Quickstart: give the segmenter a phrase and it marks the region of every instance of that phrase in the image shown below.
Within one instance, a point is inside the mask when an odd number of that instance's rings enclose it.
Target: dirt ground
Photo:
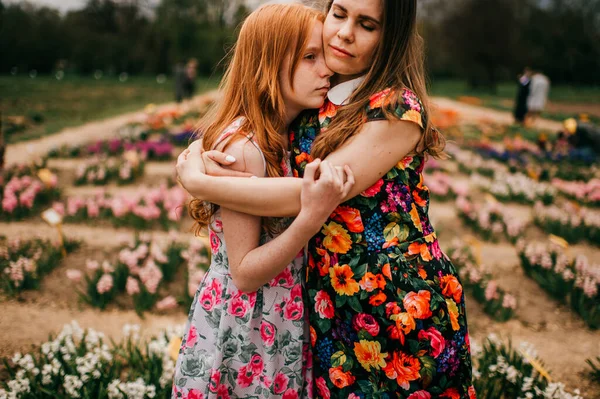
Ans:
[[[501,287],[517,296],[518,306],[515,318],[505,323],[494,322],[473,298],[467,297],[468,315],[471,339],[480,343],[490,332],[517,342],[526,341],[534,345],[555,380],[565,382],[570,390],[579,388],[586,398],[600,398],[600,383],[592,381],[587,372],[586,359],[600,355],[600,331],[589,330],[580,318],[566,307],[558,305],[532,280],[524,276],[514,247],[507,242],[495,244],[482,243],[481,256]],[[180,309],[165,314],[149,313],[142,319],[132,310],[121,309],[116,305],[103,312],[98,311],[80,303],[73,284],[65,278],[65,270],[69,268],[83,269],[86,258],[100,258],[104,253],[112,253],[124,237],[135,233],[130,229],[114,229],[108,226],[97,227],[89,224],[74,224],[63,227],[67,237],[84,239],[82,248],[64,259],[60,266],[44,279],[40,290],[23,293],[19,299],[0,297],[0,357],[10,356],[16,351],[25,351],[47,339],[50,333],[57,333],[63,325],[75,319],[82,327],[92,327],[118,339],[121,335],[123,324],[141,324],[143,334],[149,336],[168,326],[186,322],[186,312]],[[57,144],[69,141],[75,136],[97,139],[100,131],[106,138],[119,124],[130,120],[128,116],[83,126],[79,129],[72,129],[32,143],[9,146],[7,153],[9,162],[25,159],[32,152],[41,154]],[[471,234],[460,222],[452,202],[433,202],[430,213],[443,247],[447,247],[455,236]],[[55,238],[57,232],[36,218],[13,223],[0,223],[0,233],[10,237],[38,235]],[[98,187],[70,187],[79,160],[52,160],[50,166],[59,171],[59,183],[65,187],[65,195],[94,195]],[[148,163],[145,178],[131,186],[110,186],[107,191],[125,193],[170,177],[172,173],[173,163]],[[455,107],[462,115],[463,120],[479,120],[483,112],[486,119],[497,118],[499,122],[510,121],[510,114],[482,109],[455,102],[435,100],[439,107]],[[573,246],[573,253],[584,253],[596,262],[600,258],[600,248],[587,245]],[[510,205],[514,217],[526,219],[531,217],[529,207]],[[188,220],[178,231],[180,238],[185,241],[190,237]],[[534,228],[527,230],[527,238],[544,238],[544,233]],[[166,238],[167,233],[156,231],[155,235],[160,239]],[[553,121],[537,121],[541,124],[554,125]]]

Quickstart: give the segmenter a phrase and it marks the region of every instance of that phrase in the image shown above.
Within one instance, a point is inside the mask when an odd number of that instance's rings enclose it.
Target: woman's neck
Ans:
[[[350,75],[346,75],[336,74],[331,78],[332,86],[335,86],[357,78],[365,74],[362,73],[360,74]]]

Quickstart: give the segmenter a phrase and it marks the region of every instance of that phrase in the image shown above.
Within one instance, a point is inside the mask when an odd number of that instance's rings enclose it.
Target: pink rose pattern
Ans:
[[[242,292],[235,286],[229,273],[227,253],[220,216],[218,212],[210,230],[212,263],[197,291],[191,307],[176,366],[172,398],[206,399],[255,397],[262,398],[313,399],[312,355],[305,307],[302,294],[304,273],[302,256],[298,258],[269,283],[253,294]],[[261,243],[272,239],[265,236]],[[291,170],[289,163],[286,170]]]

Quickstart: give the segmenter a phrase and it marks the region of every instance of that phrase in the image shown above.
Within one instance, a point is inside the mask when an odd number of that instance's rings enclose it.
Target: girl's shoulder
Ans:
[[[422,128],[425,126],[425,110],[423,104],[418,96],[411,90],[407,88],[387,88],[372,95],[367,106],[366,112],[368,121],[385,120],[389,119],[385,114],[392,115],[399,119],[413,122],[417,124]]]

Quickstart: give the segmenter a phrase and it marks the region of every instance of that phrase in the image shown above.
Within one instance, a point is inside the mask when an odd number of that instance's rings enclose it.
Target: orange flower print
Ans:
[[[460,328],[460,326],[458,320],[459,313],[458,308],[455,302],[451,299],[446,299],[447,306],[449,315],[451,321],[452,329],[457,332]]]
[[[352,241],[347,231],[339,224],[334,222],[330,222],[329,224],[323,226],[321,233],[326,236],[323,241],[323,246],[332,252],[345,254],[349,251],[352,245]]]
[[[413,161],[414,158],[411,156],[407,156],[400,160],[396,166],[396,168],[403,170],[410,166],[410,165]]]
[[[447,297],[452,297],[457,304],[461,302],[463,290],[461,285],[456,277],[452,275],[446,275],[441,278],[440,283],[440,287],[442,290],[442,294]]]
[[[432,260],[432,256],[428,248],[426,243],[421,243],[415,242],[411,244],[410,244],[408,248],[408,254],[411,255],[420,255],[422,259],[426,262],[428,262]]]
[[[403,303],[405,308],[409,314],[413,317],[417,319],[426,319],[432,316],[430,305],[431,293],[426,290],[420,290],[418,293],[414,292],[409,292],[404,298]]]
[[[375,276],[372,272],[367,272],[363,277],[360,282],[359,284],[362,290],[369,292],[371,292],[376,289],[377,289],[377,284],[375,280]]]
[[[426,280],[428,276],[426,270],[425,270],[423,265],[418,265],[418,273],[420,277],[424,280]]]
[[[384,369],[386,376],[390,379],[395,379],[397,382],[403,389],[408,390],[410,386],[410,382],[420,378],[420,374],[419,372],[421,367],[418,359],[417,358],[399,351],[397,352],[393,352],[391,359],[388,359],[386,367]]]
[[[426,207],[427,203],[428,202],[424,199],[420,197],[420,195],[419,191],[415,190],[412,193],[413,200],[414,200],[416,204],[422,208]]]
[[[357,293],[360,289],[359,285],[356,280],[352,278],[354,274],[349,265],[344,265],[340,266],[336,264],[336,265],[329,269],[329,273],[331,280],[331,285],[339,295],[344,295],[351,296]]]
[[[367,271],[363,277],[360,282],[361,289],[366,291],[371,292],[377,288],[382,289],[385,287],[386,283],[381,274],[374,275],[373,273]]]
[[[391,240],[387,241],[383,244],[382,248],[385,249],[398,245],[399,241],[398,237],[393,237]]]
[[[397,97],[392,93],[390,88],[389,88],[377,93],[370,97],[370,103],[369,105],[370,109],[381,108],[392,103]]]
[[[440,398],[457,399],[461,399],[460,395],[457,389],[453,387],[445,390],[440,396]]]
[[[409,213],[414,226],[420,232],[422,232],[422,226],[420,217],[414,203],[411,206],[411,210]]]
[[[402,115],[401,119],[404,120],[413,122],[420,126],[422,129],[423,127],[422,118],[421,113],[415,110],[408,110]]]
[[[406,312],[401,313],[392,315],[390,319],[396,322],[396,327],[401,330],[404,334],[408,334],[416,328],[416,322],[414,318],[410,314]]]
[[[345,206],[339,206],[334,212],[331,218],[337,221],[343,222],[350,232],[356,233],[360,233],[364,231],[364,226],[362,221],[360,212],[357,209]]]
[[[388,353],[381,353],[381,344],[376,341],[359,340],[361,341],[354,343],[354,351],[357,359],[364,369],[369,372],[373,369],[379,370],[387,365],[385,359],[388,355]]]
[[[394,325],[390,325],[387,329],[388,337],[393,340],[398,340],[403,346],[405,343],[405,336],[401,329]]]
[[[338,107],[334,104],[332,102],[326,101],[324,105],[319,111],[319,122],[322,123],[325,119],[329,118],[333,118],[337,113],[337,109]]]
[[[380,306],[382,304],[386,301],[387,297],[383,292],[379,292],[379,293],[369,298],[369,304],[376,307],[376,306]]]
[[[385,263],[387,264],[383,265],[382,270],[383,275],[389,280],[392,280],[391,269],[390,265],[389,263]]]
[[[315,347],[316,343],[316,341],[317,337],[316,332],[312,325],[311,325],[309,329],[310,331],[310,337],[311,347]]]
[[[318,255],[320,256],[320,259],[317,264],[318,270],[321,277],[326,276],[329,272],[330,264],[331,260],[329,255],[326,250],[319,248],[316,249]]]
[[[304,161],[305,162],[309,163],[313,161],[313,157],[308,153],[303,152],[296,156],[295,160],[297,165],[301,165]]]
[[[344,373],[342,365],[337,367],[329,369],[329,378],[337,388],[341,389],[353,384],[355,381],[355,377],[349,371]]]

